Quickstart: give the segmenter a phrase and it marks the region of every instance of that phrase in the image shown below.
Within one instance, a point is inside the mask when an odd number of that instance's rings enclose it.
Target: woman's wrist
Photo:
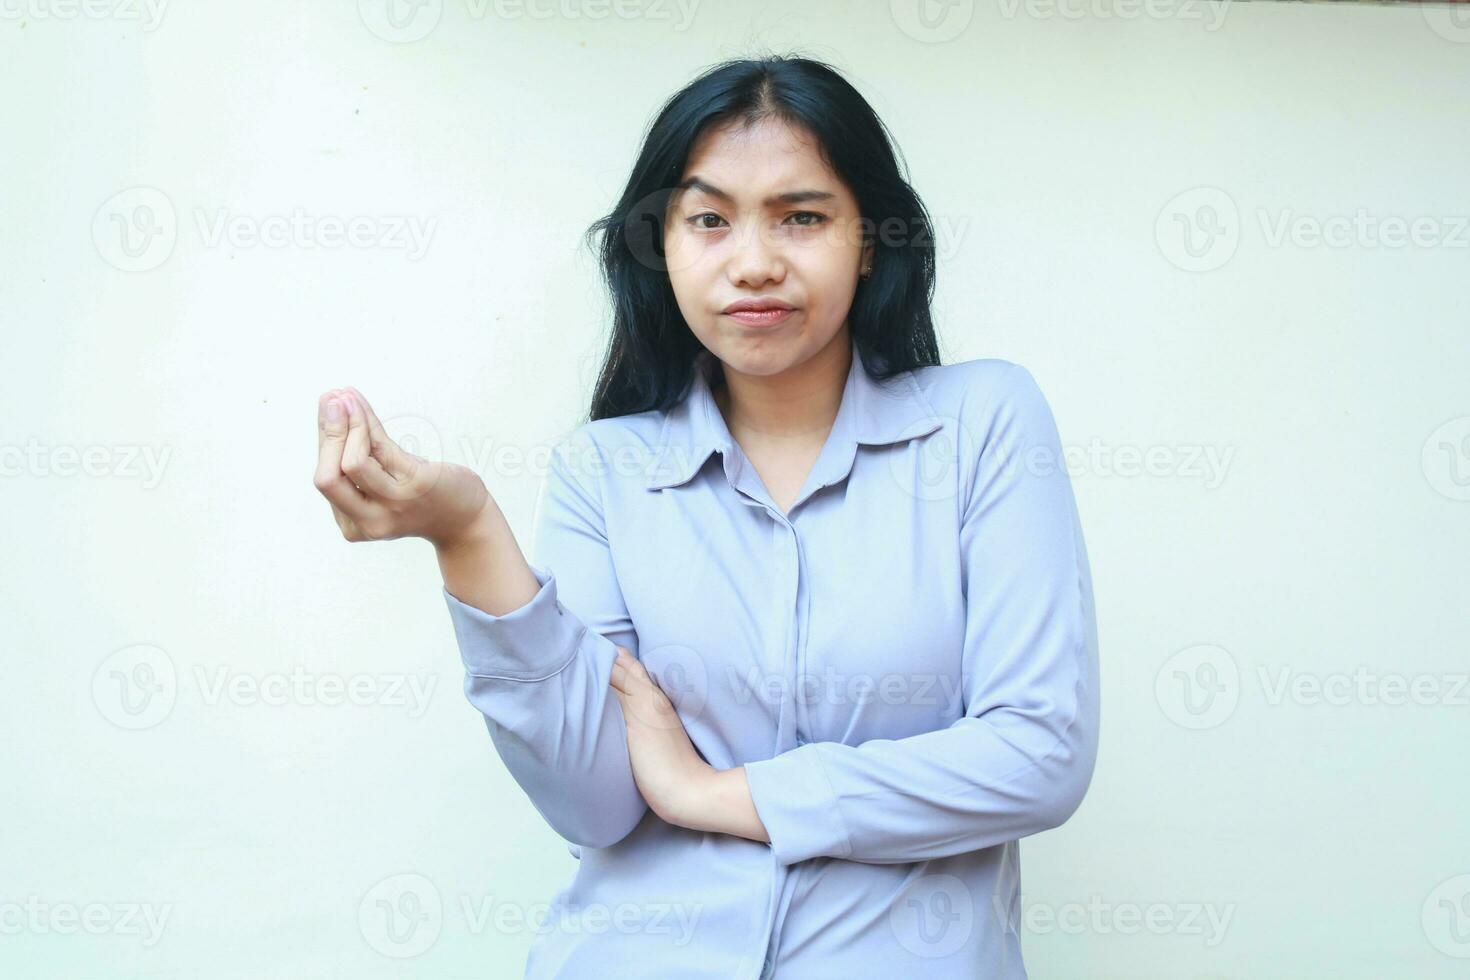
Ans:
[[[475,517],[446,535],[424,536],[442,556],[452,556],[491,545],[508,524],[493,497],[487,494],[483,505]]]
[[[689,786],[689,792],[680,807],[682,819],[677,821],[681,826],[700,831],[733,835],[760,842],[769,842],[769,835],[754,806],[743,765],[724,770],[709,769],[703,778]]]

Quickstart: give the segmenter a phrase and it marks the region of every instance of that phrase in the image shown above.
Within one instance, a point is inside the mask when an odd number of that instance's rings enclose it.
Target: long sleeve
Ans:
[[[553,450],[534,524],[531,568],[541,588],[526,604],[501,616],[492,615],[444,591],[466,673],[465,693],[482,714],[495,747],[513,777],[554,830],[573,845],[605,848],[627,836],[648,809],[633,779],[621,706],[608,683],[618,644],[638,656],[638,643],[615,573],[595,479],[586,465],[565,460],[566,447],[591,442],[574,438]]]
[[[820,855],[871,863],[913,862],[981,849],[1057,827],[1077,809],[1090,782],[1096,758],[1099,718],[1097,644],[1090,572],[1075,502],[1051,409],[1028,370],[1012,363],[982,419],[968,419],[983,442],[972,475],[960,488],[965,498],[960,535],[966,603],[961,675],[965,714],[948,727],[900,739],[873,739],[857,745],[815,741],[745,767],[750,790],[777,859],[787,865]],[[902,649],[892,651],[896,670],[904,658]]]

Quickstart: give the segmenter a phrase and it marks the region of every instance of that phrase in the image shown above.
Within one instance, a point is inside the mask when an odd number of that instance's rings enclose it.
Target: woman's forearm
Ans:
[[[513,533],[497,504],[491,498],[478,518],[453,541],[436,546],[436,553],[445,587],[459,601],[500,617],[523,606],[537,594],[539,586]]]
[[[620,709],[608,689],[608,675],[616,650],[612,641],[595,631],[559,600],[553,570],[548,562],[539,581],[498,509],[489,509],[451,542],[436,545],[447,600],[466,673],[465,694],[485,718],[494,744],[507,769],[555,831],[572,843],[595,848],[607,847],[627,836],[648,812],[631,772]]]
[[[680,806],[683,815],[676,822],[691,829],[707,832],[728,834],[760,842],[769,842],[769,835],[755,808],[745,775],[744,766],[739,766],[726,770],[709,770],[705,781],[695,782]]]

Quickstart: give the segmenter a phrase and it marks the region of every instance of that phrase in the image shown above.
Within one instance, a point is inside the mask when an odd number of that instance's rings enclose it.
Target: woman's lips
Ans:
[[[745,326],[758,328],[775,326],[785,320],[796,311],[792,309],[772,309],[759,311],[751,310],[740,311],[723,314]]]

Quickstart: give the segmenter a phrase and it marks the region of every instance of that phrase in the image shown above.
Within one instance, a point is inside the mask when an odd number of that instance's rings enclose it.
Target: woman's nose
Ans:
[[[778,244],[772,240],[769,233],[758,227],[756,229],[743,231],[739,240],[735,244],[727,266],[731,284],[757,287],[771,281],[778,281],[784,276],[785,261]]]

